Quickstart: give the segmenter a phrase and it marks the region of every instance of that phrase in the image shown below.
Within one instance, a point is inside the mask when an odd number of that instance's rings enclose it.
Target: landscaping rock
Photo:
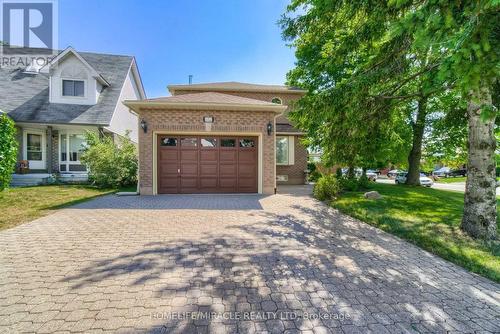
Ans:
[[[382,195],[376,191],[365,192],[364,197],[367,199],[373,199],[375,200],[382,199]]]

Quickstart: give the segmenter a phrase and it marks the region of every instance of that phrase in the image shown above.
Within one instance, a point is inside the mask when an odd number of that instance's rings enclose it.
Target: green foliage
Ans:
[[[13,121],[5,114],[0,112],[0,191],[8,187],[14,170],[17,159],[18,144],[16,138],[16,129]]]
[[[339,166],[336,170],[335,174],[337,179],[341,179],[343,175],[342,174],[342,170]]]
[[[312,182],[317,182],[322,175],[322,174],[317,168],[316,163],[310,162],[308,163],[309,177],[309,181]]]
[[[323,175],[317,182],[314,186],[313,193],[314,197],[322,201],[328,200],[332,200],[337,197],[341,189],[340,185],[339,180],[329,173],[328,175]]]
[[[100,136],[93,132],[87,132],[86,137],[86,141],[88,146],[82,155],[81,161],[87,165],[89,169],[89,179],[99,187],[121,187],[133,185],[137,182],[137,177],[138,165],[136,147],[128,137],[122,139],[119,145],[115,144],[112,138],[107,136]]]
[[[358,191],[358,190],[360,186],[358,180],[355,178],[341,177],[339,180],[341,188],[344,191]]]
[[[358,180],[358,184],[360,189],[368,189],[370,185],[370,182],[367,176],[366,175],[362,175]]]

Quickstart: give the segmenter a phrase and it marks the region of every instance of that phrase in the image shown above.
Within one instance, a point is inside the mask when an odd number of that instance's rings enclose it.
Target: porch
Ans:
[[[65,182],[83,182],[87,181],[88,177],[86,166],[80,162],[80,157],[85,146],[85,133],[88,131],[100,131],[97,127],[80,126],[76,125],[34,124],[27,124],[17,123],[17,139],[19,143],[18,158],[18,163],[16,170],[11,182],[11,186],[29,186],[52,183],[56,181]]]

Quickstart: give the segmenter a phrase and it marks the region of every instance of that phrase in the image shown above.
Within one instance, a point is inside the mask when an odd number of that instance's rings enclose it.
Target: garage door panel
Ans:
[[[160,155],[159,160],[168,162],[169,161],[176,161],[177,159],[177,154],[178,154],[176,150],[160,149]]]
[[[252,164],[255,160],[255,150],[249,150],[243,149],[245,150],[240,150],[238,158],[240,162],[252,162]]]
[[[193,176],[191,175],[197,176],[198,172],[198,164],[188,163],[181,163],[181,176],[188,175]]]
[[[183,161],[187,160],[196,161],[198,160],[198,152],[195,150],[181,150],[180,152],[181,156],[181,160]]]
[[[238,173],[239,177],[255,178],[255,171],[253,167],[254,166],[243,166],[241,165],[240,164]]]
[[[196,177],[181,177],[180,180],[180,184],[182,188],[196,188],[197,186],[197,182],[198,178]]]
[[[200,164],[200,176],[210,176],[217,177],[217,165],[215,164],[209,164],[211,165],[206,164],[202,164],[201,166]]]
[[[221,164],[219,167],[219,174],[222,178],[223,176],[230,177],[236,177],[237,173],[237,165],[235,164]]]
[[[220,154],[219,159],[220,162],[225,162],[229,161],[232,162],[236,162],[237,158],[237,151],[235,150],[220,150]]]
[[[200,160],[203,162],[217,162],[218,160],[218,152],[215,150],[204,150],[200,151]]]
[[[217,187],[217,178],[210,177],[212,178],[201,177],[200,180],[200,187],[202,190],[205,189],[212,189],[212,191],[216,191]]]
[[[234,188],[235,190],[237,183],[237,179],[235,178],[220,178],[220,182],[219,183],[222,188]]]

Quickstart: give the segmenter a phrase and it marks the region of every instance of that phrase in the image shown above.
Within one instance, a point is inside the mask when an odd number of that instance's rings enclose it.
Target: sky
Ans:
[[[188,75],[193,74],[193,83],[227,81],[236,81],[267,84],[284,84],[286,74],[294,65],[294,52],[281,37],[281,30],[277,23],[289,1],[282,0],[107,0],[59,0],[59,49],[71,46],[80,51],[133,55],[137,61],[147,96],[154,97],[169,95],[166,88],[168,84],[188,84]]]

